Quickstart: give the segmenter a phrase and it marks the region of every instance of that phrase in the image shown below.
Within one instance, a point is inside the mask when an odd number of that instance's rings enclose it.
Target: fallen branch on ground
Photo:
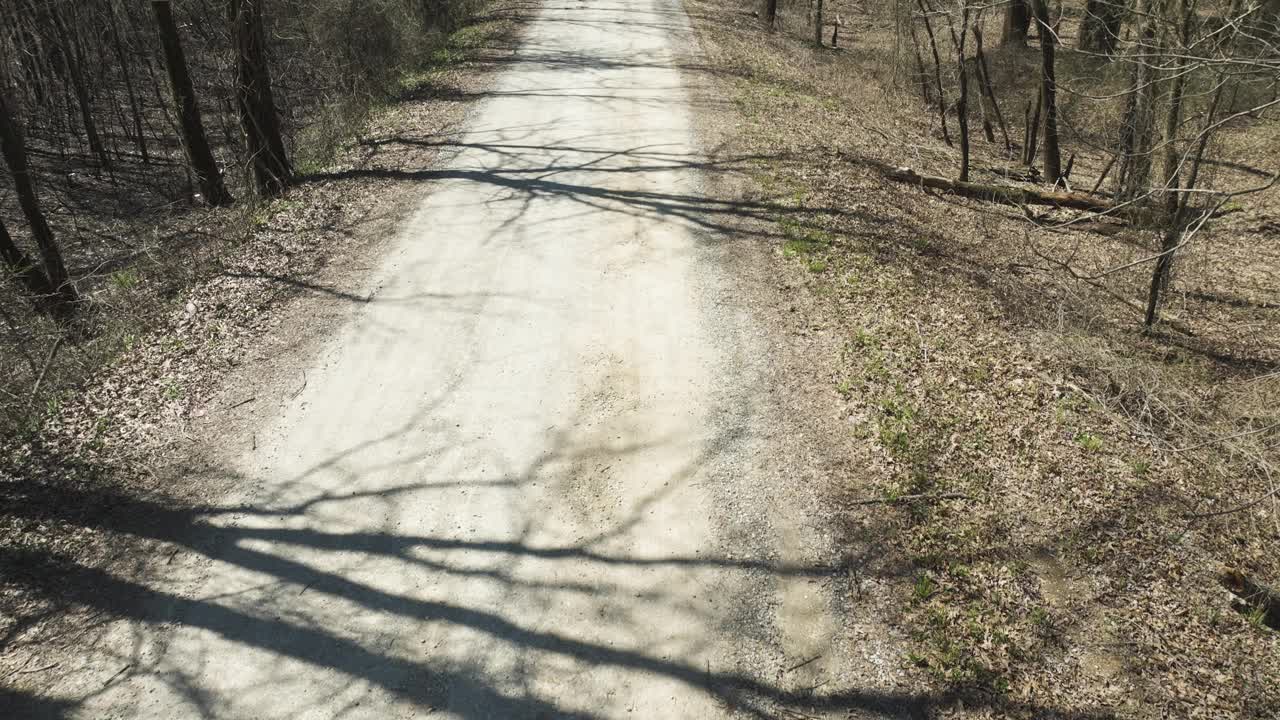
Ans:
[[[970,496],[958,493],[943,493],[939,494],[913,494],[905,495],[889,498],[872,498],[856,500],[851,503],[855,505],[884,504],[893,504],[929,500],[948,500],[955,499],[972,500]]]
[[[1123,219],[1135,223],[1159,223],[1163,217],[1161,208],[1133,202],[1119,203],[1088,193],[1059,191],[958,181],[936,176],[921,175],[907,167],[884,168],[885,176],[892,180],[938,190],[963,197],[1021,207],[1033,205],[1079,210]],[[1238,207],[1225,208],[1221,202],[1204,212],[1198,210],[1206,220],[1239,211]],[[1022,179],[1013,175],[1006,175],[1012,179]]]
[[[992,185],[970,182],[955,181],[940,177],[921,175],[908,168],[895,168],[887,172],[887,177],[896,181],[918,185],[976,199],[1018,206],[1029,205],[1045,205],[1103,213],[1110,213],[1119,210],[1116,204],[1098,197],[1082,193],[1038,190],[1024,188]]]

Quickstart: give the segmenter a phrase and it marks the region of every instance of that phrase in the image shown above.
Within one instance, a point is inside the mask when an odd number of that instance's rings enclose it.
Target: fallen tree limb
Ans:
[[[895,168],[887,172],[887,177],[893,180],[939,190],[965,197],[1017,206],[1030,205],[1044,205],[1103,213],[1114,213],[1121,209],[1114,203],[1098,197],[1082,193],[1038,190],[1025,188],[990,185],[980,183],[955,181],[940,177],[921,175],[908,168]]]
[[[872,498],[853,501],[852,504],[857,505],[884,504],[895,504],[908,502],[932,500],[945,500],[956,499],[971,500],[970,496],[958,493],[943,493],[941,494],[913,494],[903,495],[891,498]]]

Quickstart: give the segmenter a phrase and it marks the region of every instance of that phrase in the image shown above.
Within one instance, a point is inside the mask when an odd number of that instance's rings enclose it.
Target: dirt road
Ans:
[[[422,204],[371,277],[367,299],[299,379],[299,390],[228,469],[245,479],[239,504],[201,520],[207,557],[183,578],[152,581],[144,608],[86,655],[84,671],[58,691],[76,698],[80,718],[712,717],[767,714],[783,706],[803,706],[812,717],[845,686],[827,644],[841,633],[831,615],[832,567],[816,560],[778,474],[764,472],[771,435],[757,391],[767,380],[757,333],[718,261],[729,238],[720,225],[739,208],[703,194],[704,158],[691,130],[691,97],[676,66],[675,44],[689,39],[682,8],[661,0],[553,2],[541,8],[443,167],[422,170]],[[876,700],[844,693],[842,708]]]

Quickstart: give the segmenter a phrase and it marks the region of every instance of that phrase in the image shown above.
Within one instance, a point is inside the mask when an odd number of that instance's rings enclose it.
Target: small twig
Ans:
[[[58,350],[63,342],[64,337],[58,337],[48,354],[41,370],[34,384],[27,403],[29,409],[37,396],[42,383],[45,378]]]
[[[132,664],[131,663],[124,666],[110,677],[108,680],[103,683],[103,687],[110,685],[116,678],[123,674],[131,668]]]
[[[57,661],[47,666],[40,668],[28,670],[26,666],[30,664],[37,656],[32,654],[16,668],[8,672],[3,678],[7,678],[15,675],[28,674],[49,669],[59,664]]]
[[[256,396],[253,396],[231,405],[221,409],[218,411],[228,411],[239,407],[254,401],[256,400]]]
[[[959,493],[952,493],[930,494],[913,494],[898,496],[894,498],[872,498],[856,500],[851,504],[858,505],[881,504],[894,504],[906,502],[911,502],[923,500],[946,500],[955,499],[972,500],[970,496]]]
[[[822,652],[812,657],[783,671],[783,674],[789,673],[799,669],[808,665],[823,657]]]

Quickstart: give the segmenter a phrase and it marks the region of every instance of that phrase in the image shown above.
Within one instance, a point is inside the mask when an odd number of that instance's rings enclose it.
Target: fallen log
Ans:
[[[1102,198],[1082,193],[1040,190],[1025,188],[956,181],[940,177],[921,175],[908,168],[896,168],[888,171],[886,176],[893,180],[926,187],[970,198],[1012,205],[1044,205],[1102,213],[1115,212],[1119,209],[1115,204]]]

